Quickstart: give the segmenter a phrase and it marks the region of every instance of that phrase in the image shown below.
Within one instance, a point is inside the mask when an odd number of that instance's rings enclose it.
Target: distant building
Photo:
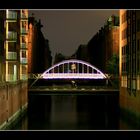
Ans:
[[[53,65],[54,64],[58,63],[65,60],[66,60],[66,56],[64,56],[64,55],[60,53],[56,53],[55,56]]]
[[[94,65],[100,69],[105,73],[108,73],[107,68],[107,64],[109,60],[110,60],[113,55],[114,54],[118,55],[119,53],[119,17],[114,15],[109,17],[105,25],[99,31],[99,32],[95,34],[91,40],[90,39],[87,45],[88,47],[89,57],[90,63]]]
[[[77,60],[82,60],[88,62],[89,62],[89,54],[87,45],[80,45],[77,50],[71,57],[72,58],[79,59]]]
[[[120,63],[119,67],[120,67],[119,71],[120,75],[120,82],[121,80],[120,87],[120,106],[124,114],[127,113],[128,118],[138,123],[139,125],[140,113],[140,10],[120,10],[120,50],[119,48]]]
[[[29,44],[28,55],[29,55],[28,62],[29,60],[28,67],[29,65],[28,71],[29,75],[31,73],[43,73],[46,69],[50,67],[52,63],[52,59],[51,52],[49,48],[49,45],[48,40],[46,40],[41,30],[41,28],[44,26],[42,25],[40,20],[38,21],[36,21],[34,17],[29,17],[29,42],[28,46]]]
[[[20,113],[25,106],[26,109],[27,105],[27,90],[28,72],[27,74],[28,68],[28,36],[28,10],[24,9],[25,10],[10,10],[6,9],[8,10],[0,10],[0,129],[11,121],[17,116],[21,114]]]

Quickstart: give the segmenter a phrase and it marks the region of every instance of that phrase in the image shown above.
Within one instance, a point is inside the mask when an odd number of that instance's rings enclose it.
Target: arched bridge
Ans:
[[[73,60],[65,60],[57,64],[56,64],[45,71],[40,77],[40,78],[49,79],[106,79],[105,73],[104,75],[99,69],[98,69],[94,66],[93,66],[90,64],[86,62],[79,60],[71,59]]]
[[[54,65],[48,69],[43,73],[41,74],[37,74],[39,75],[33,78],[37,79],[31,84],[31,86],[39,79],[49,79],[47,80],[52,79],[108,79],[104,73],[102,72],[97,68],[89,63],[86,62],[81,60],[72,59],[70,60],[65,60],[61,62]]]

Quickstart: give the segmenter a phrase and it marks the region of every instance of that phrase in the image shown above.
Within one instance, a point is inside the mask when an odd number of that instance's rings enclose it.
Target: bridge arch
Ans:
[[[96,67],[87,62],[80,60],[75,59],[71,59],[69,60],[65,60],[58,63],[52,66],[44,72],[39,76],[36,79],[31,85],[30,87],[39,79],[41,78],[46,79],[108,79],[108,77]],[[58,68],[58,70],[57,71],[54,69]],[[61,72],[59,68],[61,67]],[[85,70],[86,68],[86,72]]]
[[[45,71],[41,76],[43,78],[49,79],[54,78],[59,78],[57,79],[62,78],[62,79],[65,78],[72,78],[72,79],[76,78],[80,79],[84,78],[95,79],[105,79],[107,78],[106,75],[97,68],[89,63],[81,60],[71,59],[69,60],[65,60],[61,62],[54,65]],[[64,74],[61,74],[62,73]]]

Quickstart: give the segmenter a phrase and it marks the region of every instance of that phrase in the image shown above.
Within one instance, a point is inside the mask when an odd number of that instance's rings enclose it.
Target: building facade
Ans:
[[[82,45],[82,44],[78,47],[77,51],[70,57],[80,60],[82,60],[88,62],[90,61],[89,58],[90,60],[89,55],[88,49],[87,45]]]
[[[114,54],[119,55],[119,17],[113,15],[109,17],[104,26],[103,28],[102,26],[98,33],[95,34],[89,41],[87,45],[88,46],[88,50],[90,59],[90,63],[94,65],[100,69],[105,73],[108,73],[107,68],[107,64],[108,62]]]
[[[131,120],[134,122],[139,122],[140,116],[140,11],[138,10],[120,10],[120,38],[119,61],[120,59],[119,70],[121,83],[120,84],[120,105],[122,112],[127,114],[131,114],[132,115],[128,115],[130,120]]]
[[[24,9],[25,10],[10,10],[6,9],[8,10],[0,10],[0,84],[0,100],[0,128],[5,124],[11,120],[15,115],[16,114],[21,111],[23,107],[27,106],[27,85],[28,77],[27,73],[28,69],[28,21],[28,10]]]
[[[46,39],[45,38],[41,30],[41,29],[43,26],[40,20],[38,21],[33,17],[29,17],[28,28],[29,26],[29,32],[28,36],[29,40],[28,45],[29,46],[28,53],[28,73],[32,75],[38,73],[38,74],[42,73],[48,68],[52,65],[52,59],[51,52],[49,46],[49,41]]]

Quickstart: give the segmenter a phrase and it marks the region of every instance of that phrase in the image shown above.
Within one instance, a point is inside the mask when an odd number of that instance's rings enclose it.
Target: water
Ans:
[[[28,113],[24,116],[22,120],[17,123],[12,129],[25,130],[110,130],[127,129],[131,129],[131,127],[128,127],[125,123],[120,120],[119,111],[119,98],[118,94],[110,94],[100,95],[95,94],[87,95],[80,95],[76,94],[72,95],[64,94],[66,95],[39,95],[41,94],[31,95],[30,93],[29,98]]]

